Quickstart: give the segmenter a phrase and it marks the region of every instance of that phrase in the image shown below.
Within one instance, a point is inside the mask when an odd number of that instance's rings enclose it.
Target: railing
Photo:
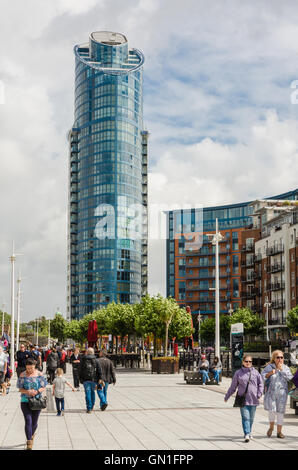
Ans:
[[[275,264],[267,266],[267,273],[275,273],[280,271],[284,271],[285,266],[282,262],[282,264],[278,263],[279,264]]]
[[[281,290],[285,289],[285,282],[283,281],[281,282],[273,283],[269,283],[267,287],[267,290],[270,291],[274,291]]]
[[[266,255],[268,256],[272,256],[277,254],[285,252],[284,251],[284,245],[280,244],[275,246],[274,246],[266,249]]]
[[[276,309],[285,308],[285,300],[275,300],[277,301],[272,301],[271,305],[272,307],[272,309]]]
[[[241,248],[241,252],[250,252],[254,250],[254,244],[248,244],[250,245],[246,245]]]

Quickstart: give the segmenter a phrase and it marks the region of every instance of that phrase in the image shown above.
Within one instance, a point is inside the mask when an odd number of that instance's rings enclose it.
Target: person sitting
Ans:
[[[205,354],[202,354],[201,359],[199,363],[198,370],[199,368],[199,373],[202,374],[202,379],[203,385],[206,385],[206,382],[211,380],[210,379],[208,374],[209,370],[209,362],[206,358]]]
[[[215,382],[216,380],[217,385],[219,385],[220,378],[220,374],[222,371],[222,364],[220,360],[216,355],[210,369],[210,370],[213,374]]]

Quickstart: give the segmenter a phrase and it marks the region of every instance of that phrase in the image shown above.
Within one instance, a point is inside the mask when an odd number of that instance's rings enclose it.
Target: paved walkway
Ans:
[[[214,450],[226,449],[233,450],[251,449],[258,450],[278,449],[283,450],[298,450],[298,418],[290,408],[287,409],[284,426],[285,440],[275,438],[276,432],[270,440],[266,436],[268,425],[267,414],[260,405],[257,410],[254,427],[254,440],[247,444],[243,442],[241,422],[239,409],[233,408],[233,397],[225,404],[223,395],[232,381],[224,376],[222,386],[212,386],[186,385],[183,379],[183,373],[174,375],[152,375],[146,371],[118,371],[116,386],[110,386],[108,394],[109,407],[103,413],[100,409],[97,397],[94,413],[86,414],[84,393],[82,387],[80,392],[73,392],[67,387],[65,398],[66,408],[64,416],[57,417],[53,402],[50,399],[49,408],[41,413],[34,449],[43,450],[56,450],[60,449],[77,450],[90,449],[97,450],[193,450],[197,449]],[[16,388],[14,379],[9,395],[0,398],[0,449],[9,449],[20,450],[25,448],[24,420],[19,406],[20,396]],[[70,365],[66,377],[72,382]],[[51,397],[49,385],[47,396]]]

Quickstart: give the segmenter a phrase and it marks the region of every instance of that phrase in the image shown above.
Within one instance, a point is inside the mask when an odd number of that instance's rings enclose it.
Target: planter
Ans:
[[[156,358],[152,358],[152,373],[165,374],[170,374],[179,373],[179,358],[175,357],[160,357]]]

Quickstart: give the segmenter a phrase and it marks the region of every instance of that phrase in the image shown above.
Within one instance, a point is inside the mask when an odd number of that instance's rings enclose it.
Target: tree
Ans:
[[[191,315],[187,312],[185,308],[181,308],[177,305],[178,308],[176,309],[169,327],[169,338],[175,338],[178,340],[191,336],[194,331],[191,324]]]
[[[59,342],[63,342],[67,335],[66,334],[67,321],[64,318],[60,313],[56,313],[56,314],[54,318],[50,323],[51,335],[57,338]]]
[[[288,327],[292,334],[298,333],[298,306],[296,306],[288,312],[286,322]]]
[[[250,308],[244,307],[245,308],[240,308],[235,311],[231,317],[231,324],[238,323],[243,323],[244,329],[244,333],[248,335],[258,335],[263,334],[264,331],[265,321],[257,315],[253,313]]]

